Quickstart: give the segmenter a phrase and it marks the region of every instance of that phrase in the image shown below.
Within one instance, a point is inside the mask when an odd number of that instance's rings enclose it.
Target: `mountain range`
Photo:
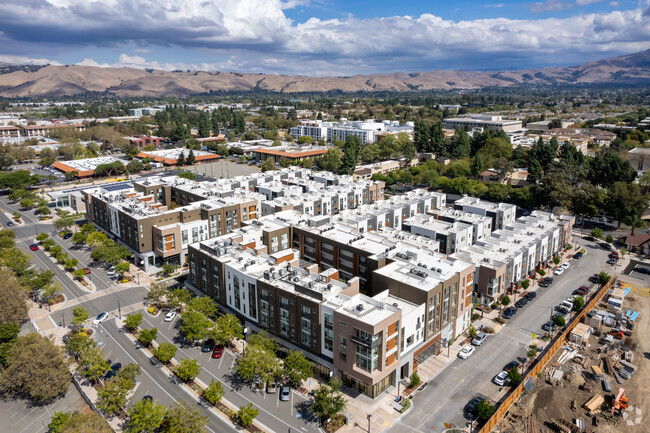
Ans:
[[[422,91],[438,89],[474,89],[486,87],[539,86],[577,84],[618,84],[629,85],[650,84],[650,49],[643,52],[584,63],[578,66],[537,68],[521,70],[486,71],[442,70],[425,72],[360,75],[345,77],[318,77],[239,73],[235,72],[171,71],[129,68],[107,68],[73,65],[17,65],[4,63],[0,64],[0,97],[47,97],[79,95],[93,92],[124,97],[186,96],[216,92],[275,92],[280,93],[329,92]]]

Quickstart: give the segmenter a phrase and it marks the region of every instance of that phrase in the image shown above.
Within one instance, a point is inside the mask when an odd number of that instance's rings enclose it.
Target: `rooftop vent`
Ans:
[[[363,304],[359,304],[356,306],[356,310],[359,311],[363,311],[364,307],[364,305]]]

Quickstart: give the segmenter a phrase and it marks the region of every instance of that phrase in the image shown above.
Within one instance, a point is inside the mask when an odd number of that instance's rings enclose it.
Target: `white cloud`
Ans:
[[[542,64],[574,64],[602,57],[647,49],[650,38],[650,20],[644,16],[643,7],[629,10],[541,19],[513,19],[501,18],[452,21],[430,14],[359,19],[352,17],[324,20],[312,18],[304,22],[293,22],[282,10],[305,1],[257,0],[187,0],[180,8],[175,0],[140,1],[114,0],[79,2],[75,0],[29,0],[25,2],[0,2],[0,27],[4,33],[1,45],[31,47],[38,53],[45,46],[61,51],[82,47],[88,51],[95,47],[118,49],[123,53],[118,59],[84,59],[81,63],[105,66],[107,62],[117,66],[164,69],[194,69],[327,75],[457,68],[484,68],[525,67]],[[571,0],[547,0],[527,5],[537,12],[565,9],[576,4]],[[173,58],[173,52],[181,52],[191,63],[156,60],[156,47],[165,47],[166,58]]]
[[[84,58],[81,62],[75,63],[78,65],[83,66],[104,67],[111,67],[111,65],[107,63],[103,63],[101,64],[99,63],[95,60],[91,58]]]
[[[615,1],[611,1],[610,3],[609,1],[609,5],[613,7],[617,7],[619,6],[619,2]]]
[[[545,1],[533,3],[529,5],[529,11],[536,13],[552,11],[558,11],[570,8],[573,6],[568,3],[566,3],[562,0],[543,0]]]
[[[26,64],[33,65],[43,65],[47,64],[54,65],[62,65],[57,61],[45,58],[31,58],[26,56],[8,55],[0,55],[0,63]]]
[[[496,4],[485,4],[484,7],[489,8],[501,8],[505,6],[505,4],[503,3],[500,3]]]
[[[576,0],[576,4],[580,6],[588,5],[590,4],[605,1],[603,0]]]

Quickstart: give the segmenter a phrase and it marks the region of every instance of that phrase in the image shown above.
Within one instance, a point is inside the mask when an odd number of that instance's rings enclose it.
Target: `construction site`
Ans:
[[[650,290],[619,281],[609,287],[601,298],[574,325],[563,340],[558,342],[561,346],[537,373],[528,378],[522,386],[521,395],[504,416],[497,422],[492,431],[504,433],[537,433],[554,432],[569,433],[590,432],[606,433],[621,432],[649,432],[647,416],[650,412],[650,401],[647,397],[650,375],[647,365],[650,360],[650,343],[646,337],[650,334]]]

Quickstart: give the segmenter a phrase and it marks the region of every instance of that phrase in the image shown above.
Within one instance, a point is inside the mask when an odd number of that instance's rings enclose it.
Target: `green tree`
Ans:
[[[163,274],[167,275],[171,275],[178,267],[178,265],[172,263],[166,262],[167,263],[163,263],[162,267],[163,271]]]
[[[185,156],[183,151],[181,151],[178,156],[177,159],[177,166],[181,166],[185,164]]]
[[[351,135],[347,137],[343,150],[343,156],[341,160],[341,164],[339,168],[339,173],[351,175],[355,168],[358,162],[361,145],[361,139],[357,136]]]
[[[237,415],[238,423],[244,427],[247,427],[252,424],[259,412],[257,409],[253,408],[252,403],[250,403],[246,406],[241,406],[238,411]]]
[[[36,236],[36,240],[42,243],[43,242],[48,239],[49,239],[49,235],[47,233],[43,232],[41,233],[40,233]]]
[[[70,419],[72,414],[68,412],[55,412],[54,416],[52,417],[51,421],[48,425],[48,433],[60,433],[62,428]]]
[[[127,425],[127,433],[152,433],[162,425],[166,412],[166,407],[153,400],[146,399],[138,402],[131,408],[128,411],[129,418]]]
[[[563,316],[561,315],[554,315],[552,319],[554,325],[561,327],[565,326],[566,322]]]
[[[512,386],[516,386],[521,382],[522,378],[522,376],[517,366],[514,367],[509,370],[508,371],[508,377]]]
[[[604,271],[601,271],[599,274],[599,280],[600,284],[605,284],[610,280],[611,276]]]
[[[51,401],[58,396],[66,393],[70,383],[70,373],[68,369],[68,365],[61,348],[48,339],[36,333],[30,333],[16,338],[6,354],[5,367],[0,378],[0,391],[10,395],[27,397],[38,405]]]
[[[65,345],[66,351],[72,356],[79,357],[81,353],[87,348],[96,346],[96,342],[92,339],[86,334],[82,332],[78,332],[73,334],[66,340]]]
[[[114,377],[113,379],[107,380],[103,387],[97,390],[98,399],[97,406],[105,415],[110,416],[116,415],[122,408],[126,407],[128,393],[136,384],[124,378]]]
[[[82,306],[74,306],[72,312],[73,316],[72,321],[73,324],[78,325],[82,325],[87,319],[88,321],[89,314],[87,309]]]
[[[210,136],[212,124],[211,118],[210,114],[206,111],[201,111],[199,117],[199,121],[198,128],[200,137],[205,138]]]
[[[341,161],[343,155],[341,151],[338,147],[330,147],[324,155],[318,158],[316,158],[315,162],[321,169],[332,172],[338,172],[341,165]]]
[[[300,144],[309,144],[313,143],[314,139],[310,136],[302,136],[298,138],[297,143]]]
[[[290,354],[285,358],[282,372],[283,376],[294,386],[298,386],[303,381],[311,377],[313,373],[313,365],[301,352],[295,351],[290,351]]]
[[[239,319],[235,316],[231,314],[225,314],[216,318],[216,325],[213,329],[210,335],[217,343],[224,344],[235,339],[239,339],[243,338],[243,328]]]
[[[245,353],[237,361],[236,370],[240,377],[246,382],[250,382],[257,378],[261,378],[263,382],[270,380],[274,380],[278,373],[279,367],[275,355],[271,352],[263,347],[250,344],[246,348]]]
[[[108,424],[108,423],[95,412],[90,412],[87,414],[83,414],[79,412],[72,412],[70,413],[56,413],[50,425],[47,425],[50,429],[49,433],[113,433],[113,429]]]
[[[77,232],[75,233],[74,233],[71,239],[72,241],[73,242],[77,244],[83,244],[85,243],[87,239],[87,235],[81,232]]]
[[[79,261],[75,258],[67,258],[69,259],[65,260],[65,266],[66,270],[72,270],[77,266],[78,262]]]
[[[581,311],[585,304],[585,301],[584,297],[580,296],[578,296],[573,299],[573,309],[576,311]]]
[[[187,311],[181,314],[182,321],[180,329],[182,334],[184,335],[187,340],[192,341],[203,340],[209,335],[210,331],[214,324],[211,320],[202,313],[197,311]]]
[[[136,173],[141,171],[144,170],[144,164],[139,160],[135,160],[136,159],[129,161],[129,162],[126,166],[126,171],[129,173]]]
[[[501,303],[502,305],[507,307],[510,303],[510,298],[507,296],[503,296],[501,299]]]
[[[210,384],[203,392],[202,397],[213,405],[220,401],[224,394],[224,391],[221,382],[216,382],[212,379]]]
[[[605,200],[605,208],[608,214],[613,216],[618,222],[618,226],[620,227],[621,222],[628,218],[633,218],[635,217],[640,219],[647,206],[648,199],[642,194],[638,184],[629,184],[622,182],[616,182],[610,187]]]
[[[125,320],[125,325],[124,325],[127,330],[131,332],[135,330],[142,322],[143,316],[141,312],[137,312],[137,313],[128,314]]]
[[[196,177],[196,173],[189,171],[183,171],[179,173],[178,172],[177,176],[183,178],[189,179],[190,180],[194,180]]]
[[[311,409],[322,418],[328,419],[335,417],[343,412],[347,406],[345,398],[340,391],[341,383],[336,377],[330,381],[330,384],[322,384],[314,393],[314,401]]]
[[[616,150],[608,148],[596,154],[596,157],[590,160],[590,178],[593,184],[608,188],[612,186],[616,183],[628,184],[632,182],[636,179],[636,172],[631,166],[628,161],[623,160]]]
[[[202,296],[200,297],[195,297],[190,299],[187,304],[187,310],[200,312],[209,318],[216,317],[218,309],[214,301],[208,297]]]
[[[527,279],[526,279],[521,282],[521,286],[523,290],[527,290],[529,288],[530,284],[529,280]]]
[[[77,280],[82,281],[84,278],[86,274],[86,271],[82,268],[80,268],[73,271],[73,275]]]
[[[194,153],[192,149],[190,149],[189,153],[186,160],[186,165],[192,165],[195,163],[196,159]]]
[[[264,172],[268,171],[272,171],[276,169],[275,162],[274,158],[270,157],[271,158],[268,158],[261,164],[260,169]]]
[[[590,233],[592,237],[598,238],[599,239],[603,237],[603,231],[601,228],[597,227],[593,229],[592,229]]]
[[[19,203],[21,207],[29,210],[30,209],[34,206],[34,201],[29,198],[24,198]]]
[[[176,367],[175,370],[176,375],[182,380],[187,382],[193,380],[200,374],[201,368],[197,361],[189,358],[183,358]]]
[[[80,375],[87,378],[93,382],[97,382],[101,378],[110,370],[110,362],[105,357],[102,348],[95,346],[87,346],[79,353],[79,360],[78,371]]]
[[[147,347],[150,346],[153,341],[156,340],[157,336],[157,332],[158,332],[156,328],[152,328],[150,329],[144,329],[140,330],[138,337],[139,342],[143,344],[143,346]]]
[[[169,362],[175,355],[177,351],[177,346],[171,343],[163,342],[157,347],[159,348],[154,349],[153,353],[161,362],[165,364]]]
[[[187,403],[183,402],[184,403],[176,403],[176,405],[168,409],[166,415],[166,424],[164,431],[168,433],[206,433],[205,426],[208,422],[208,418],[202,415],[200,410],[190,407]]]
[[[494,405],[490,404],[489,400],[483,399],[476,405],[475,413],[478,419],[483,422],[487,421],[494,413],[496,409]]]
[[[130,270],[130,263],[126,261],[121,261],[115,265],[115,272],[121,276]]]
[[[627,246],[630,251],[632,248],[631,242],[637,228],[646,228],[646,222],[636,214],[634,214],[626,217],[624,221],[626,225],[630,226],[631,230],[630,235],[630,244]]]

